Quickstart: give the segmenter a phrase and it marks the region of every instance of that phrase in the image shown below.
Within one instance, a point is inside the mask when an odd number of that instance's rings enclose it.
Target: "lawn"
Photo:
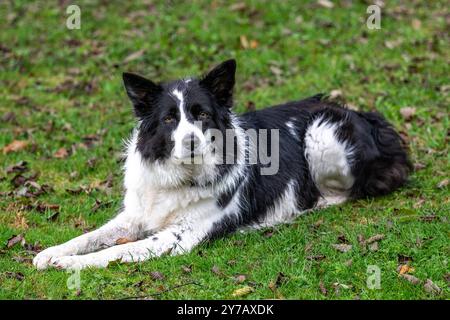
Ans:
[[[137,297],[159,299],[231,299],[238,288],[247,291],[236,299],[449,299],[450,215],[449,168],[449,14],[447,1],[387,1],[381,9],[381,29],[369,30],[366,25],[368,1],[327,1],[264,1],[232,2],[216,1],[144,1],[140,3],[97,1],[78,1],[81,11],[81,29],[69,30],[66,26],[68,1],[5,1],[0,4],[0,242],[0,299],[128,299]],[[385,115],[409,142],[415,171],[406,187],[386,197],[360,200],[302,215],[292,224],[244,234],[237,234],[199,247],[189,254],[162,258],[134,265],[115,264],[104,270],[82,270],[79,289],[66,285],[72,274],[59,270],[36,271],[30,263],[37,250],[58,244],[102,225],[118,211],[121,205],[123,139],[129,135],[134,125],[132,110],[120,80],[123,71],[137,72],[157,81],[202,73],[216,63],[232,57],[238,61],[235,111],[242,112],[324,92],[360,110],[377,110]],[[373,268],[380,271],[379,287],[368,286]]]

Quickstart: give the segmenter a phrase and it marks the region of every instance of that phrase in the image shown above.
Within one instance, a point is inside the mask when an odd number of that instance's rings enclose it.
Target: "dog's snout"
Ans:
[[[199,148],[201,143],[201,141],[199,137],[197,135],[193,134],[189,134],[185,136],[182,141],[183,147],[188,150],[193,151]]]

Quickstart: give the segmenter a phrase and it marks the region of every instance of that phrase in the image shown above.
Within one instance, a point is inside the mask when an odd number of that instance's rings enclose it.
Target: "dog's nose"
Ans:
[[[183,138],[182,143],[183,147],[187,150],[189,150],[192,152],[196,150],[200,147],[201,141],[199,137],[197,135],[193,134],[188,134]]]

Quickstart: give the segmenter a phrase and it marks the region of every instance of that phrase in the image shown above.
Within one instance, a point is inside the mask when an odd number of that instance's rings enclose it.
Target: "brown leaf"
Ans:
[[[448,186],[450,181],[447,177],[446,179],[445,179],[441,181],[437,184],[437,188],[444,188]]]
[[[67,158],[69,155],[69,153],[66,148],[62,147],[63,148],[58,149],[53,155],[54,158],[61,159]]]
[[[320,6],[325,8],[330,9],[334,7],[334,5],[331,1],[327,0],[318,0],[317,3]]]
[[[415,163],[414,164],[414,170],[417,171],[421,170],[427,167],[426,164],[420,163],[421,162],[417,162]]]
[[[191,265],[187,266],[186,265],[182,265],[181,268],[184,273],[191,273],[192,271],[192,267]]]
[[[125,244],[130,242],[134,242],[135,241],[128,238],[124,237],[123,238],[119,238],[115,241],[116,245],[120,245]]]
[[[4,147],[3,148],[3,154],[8,154],[8,153],[20,151],[24,149],[28,146],[29,142],[28,141],[20,140],[14,140],[9,144]]]
[[[374,242],[377,242],[385,238],[385,235],[383,234],[377,234],[371,237],[366,240],[366,243],[370,244]]]
[[[416,108],[412,107],[404,107],[400,109],[400,113],[405,120],[411,120],[415,114],[416,112]]]
[[[407,264],[403,264],[405,265],[399,265],[398,269],[397,270],[400,275],[414,272],[415,270],[415,269]]]
[[[240,38],[240,43],[242,48],[244,49],[248,49],[249,47],[249,42],[246,36],[245,35],[241,35]]]
[[[137,51],[133,53],[132,53],[126,57],[123,61],[124,64],[128,63],[134,60],[138,59],[143,56],[146,50],[147,49],[142,49]]]
[[[28,171],[28,163],[25,161],[19,161],[19,162],[15,164],[8,167],[7,166],[6,172],[7,174],[14,173],[22,173]]]
[[[241,275],[236,275],[234,278],[237,283],[242,283],[246,281],[246,275],[240,274]]]
[[[424,290],[428,293],[433,294],[437,294],[437,295],[441,293],[442,291],[442,289],[440,287],[433,283],[433,281],[429,279],[427,279],[424,285]]]
[[[249,294],[253,292],[254,290],[253,288],[249,286],[246,286],[235,290],[232,294],[233,297],[241,297]]]
[[[327,257],[324,255],[309,255],[311,256],[307,256],[306,259],[309,260],[320,261],[325,259]]]
[[[379,244],[378,242],[374,242],[369,245],[369,250],[373,252],[375,252],[379,250]]]
[[[332,247],[339,251],[343,253],[350,251],[352,249],[352,245],[346,244],[332,244]]]
[[[10,272],[8,271],[4,273],[6,276],[6,277],[18,280],[19,281],[23,281],[25,277],[23,273],[19,272]]]
[[[165,276],[160,272],[156,271],[152,271],[150,274],[152,279],[155,280],[159,280],[161,281],[165,279]]]
[[[14,235],[7,240],[7,248],[12,248],[14,246],[19,243],[25,243],[25,241],[24,237],[20,234],[18,235]]]
[[[404,278],[404,279],[413,284],[416,285],[420,283],[420,279],[417,278],[411,275],[407,274],[401,274],[400,277]]]

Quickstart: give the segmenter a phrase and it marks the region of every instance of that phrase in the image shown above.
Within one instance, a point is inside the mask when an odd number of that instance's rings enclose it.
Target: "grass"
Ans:
[[[2,119],[0,130],[0,148],[16,140],[29,141],[26,149],[0,154],[0,299],[112,299],[145,296],[160,299],[229,299],[237,288],[252,286],[253,292],[241,298],[334,299],[449,299],[449,218],[450,206],[448,186],[436,187],[449,176],[449,78],[448,3],[444,1],[389,1],[382,10],[380,30],[369,30],[365,25],[367,4],[362,1],[338,1],[331,10],[313,1],[250,1],[236,4],[218,0],[211,2],[145,1],[141,4],[77,1],[81,8],[81,30],[67,30],[64,2],[14,1],[0,4],[0,112]],[[122,71],[135,71],[156,80],[169,79],[199,73],[230,57],[238,59],[236,110],[241,113],[252,102],[258,108],[333,90],[341,90],[341,99],[361,110],[379,110],[408,138],[412,158],[417,168],[408,186],[386,197],[361,200],[300,216],[293,224],[245,234],[237,234],[200,247],[186,255],[162,258],[135,265],[112,265],[108,269],[81,271],[81,291],[67,289],[66,281],[71,274],[56,270],[38,272],[29,263],[34,248],[17,244],[8,249],[6,242],[14,235],[22,234],[28,244],[38,243],[44,248],[66,241],[88,229],[99,227],[114,215],[121,205],[122,179],[120,156],[123,141],[134,125],[132,110],[121,83]],[[21,174],[26,177],[38,173],[35,182],[53,187],[47,193],[34,197],[22,197],[11,181],[17,173],[7,173],[6,168],[22,160],[28,162],[29,171]],[[381,271],[381,288],[372,290],[366,286],[368,265],[377,265]],[[396,268],[407,260],[413,270],[408,271],[422,282],[415,285],[399,276]],[[359,236],[366,238],[383,233],[378,250],[359,244]],[[423,285],[428,278],[443,290],[440,294],[426,291]],[[343,254],[331,246],[342,241],[350,243],[353,249]],[[409,119],[401,116],[400,108],[415,107],[415,114]],[[55,152],[62,148],[70,152],[66,159],[55,158]],[[240,284],[234,279],[238,275],[246,275]],[[82,192],[67,192],[81,187],[85,187]],[[152,276],[157,270],[164,278]],[[56,204],[61,207],[52,209],[48,204]],[[144,49],[142,54],[129,55]]]

